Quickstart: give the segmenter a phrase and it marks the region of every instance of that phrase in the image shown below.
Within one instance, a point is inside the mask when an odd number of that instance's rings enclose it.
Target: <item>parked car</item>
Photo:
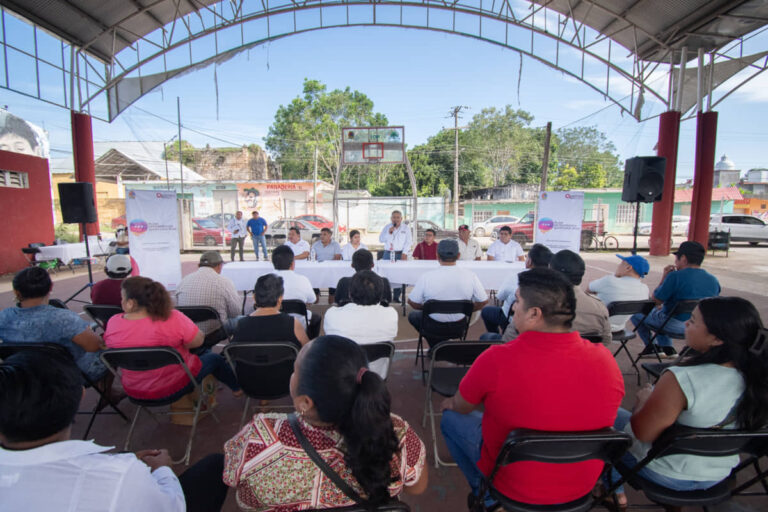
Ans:
[[[320,229],[310,223],[303,220],[293,219],[280,219],[269,224],[265,236],[268,246],[277,246],[286,242],[288,230],[292,227],[296,227],[300,229],[301,238],[311,244],[318,240],[320,235]]]
[[[222,230],[220,224],[209,218],[192,218],[193,241],[193,245],[199,245],[214,246],[222,244]],[[224,229],[224,243],[228,245],[230,244],[232,236],[228,230]]]
[[[440,227],[434,222],[426,220],[417,220],[417,240],[414,241],[414,244],[421,242],[424,238],[424,235],[427,229],[434,229],[436,236],[436,240],[439,240],[449,238],[458,238],[458,231],[450,230]],[[409,225],[410,221],[406,220],[404,224]]]
[[[295,219],[307,222],[316,227],[320,229],[325,228],[333,229],[333,222],[329,219],[319,215],[309,214],[296,216]],[[346,232],[346,226],[339,225],[339,233],[343,233]]]
[[[710,219],[709,231],[727,231],[731,233],[731,241],[746,241],[751,245],[755,246],[762,242],[768,242],[768,225],[762,220],[756,217],[750,215],[736,214],[713,214]]]
[[[213,220],[217,225],[221,227],[222,223],[222,216],[223,218],[223,224],[225,228],[233,217],[234,218],[235,215],[231,213],[217,213],[208,216],[207,218]]]
[[[126,227],[124,226],[127,226],[126,214],[116,217],[111,220],[111,228],[114,230],[121,226]]]
[[[519,221],[519,217],[507,215],[499,215],[491,217],[485,221],[473,224],[471,228],[472,233],[477,237],[482,237],[490,235],[494,228],[515,223]]]
[[[534,212],[529,212],[516,223],[508,224],[512,232],[512,239],[517,242],[523,247],[528,243],[533,241],[533,226],[535,218]],[[581,234],[582,249],[588,248],[593,242],[593,238],[596,234],[601,235],[605,234],[604,222],[601,222],[599,227],[597,221],[583,221]],[[502,226],[498,226],[491,232],[491,239],[495,241],[498,237],[499,231]]]
[[[680,215],[674,215],[672,221],[672,226],[671,236],[688,236],[688,230],[690,219],[688,216]],[[648,222],[643,222],[638,224],[638,235],[645,236],[649,236],[651,233],[651,229],[652,223]]]

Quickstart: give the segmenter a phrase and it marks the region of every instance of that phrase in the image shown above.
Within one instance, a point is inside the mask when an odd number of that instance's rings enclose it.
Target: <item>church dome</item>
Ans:
[[[735,170],[737,169],[733,161],[732,161],[725,155],[723,155],[719,162],[715,166],[715,170],[720,171]]]

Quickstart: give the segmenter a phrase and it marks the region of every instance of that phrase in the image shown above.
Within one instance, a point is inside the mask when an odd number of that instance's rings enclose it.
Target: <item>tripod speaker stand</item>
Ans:
[[[97,218],[92,184],[87,182],[76,182],[72,183],[58,183],[63,224],[80,224],[84,239],[86,254],[86,262],[88,270],[88,283],[81,288],[64,302],[68,303],[85,290],[93,286],[92,267],[88,236],[86,228],[87,223],[97,223]]]

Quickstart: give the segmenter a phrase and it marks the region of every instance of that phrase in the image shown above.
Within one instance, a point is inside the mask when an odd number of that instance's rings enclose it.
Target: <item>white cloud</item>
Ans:
[[[747,102],[759,102],[761,103],[768,102],[768,73],[762,71],[762,73],[740,88],[734,94],[741,99]]]

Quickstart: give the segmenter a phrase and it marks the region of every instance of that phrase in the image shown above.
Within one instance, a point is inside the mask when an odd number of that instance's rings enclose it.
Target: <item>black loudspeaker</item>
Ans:
[[[73,183],[58,183],[61,210],[63,223],[92,223],[97,222],[96,208],[94,202],[93,185],[88,182],[77,182]]]
[[[624,180],[622,195],[622,201],[629,202],[653,202],[661,200],[663,191],[666,162],[666,157],[660,157],[650,156],[648,157],[636,157],[626,160]]]

